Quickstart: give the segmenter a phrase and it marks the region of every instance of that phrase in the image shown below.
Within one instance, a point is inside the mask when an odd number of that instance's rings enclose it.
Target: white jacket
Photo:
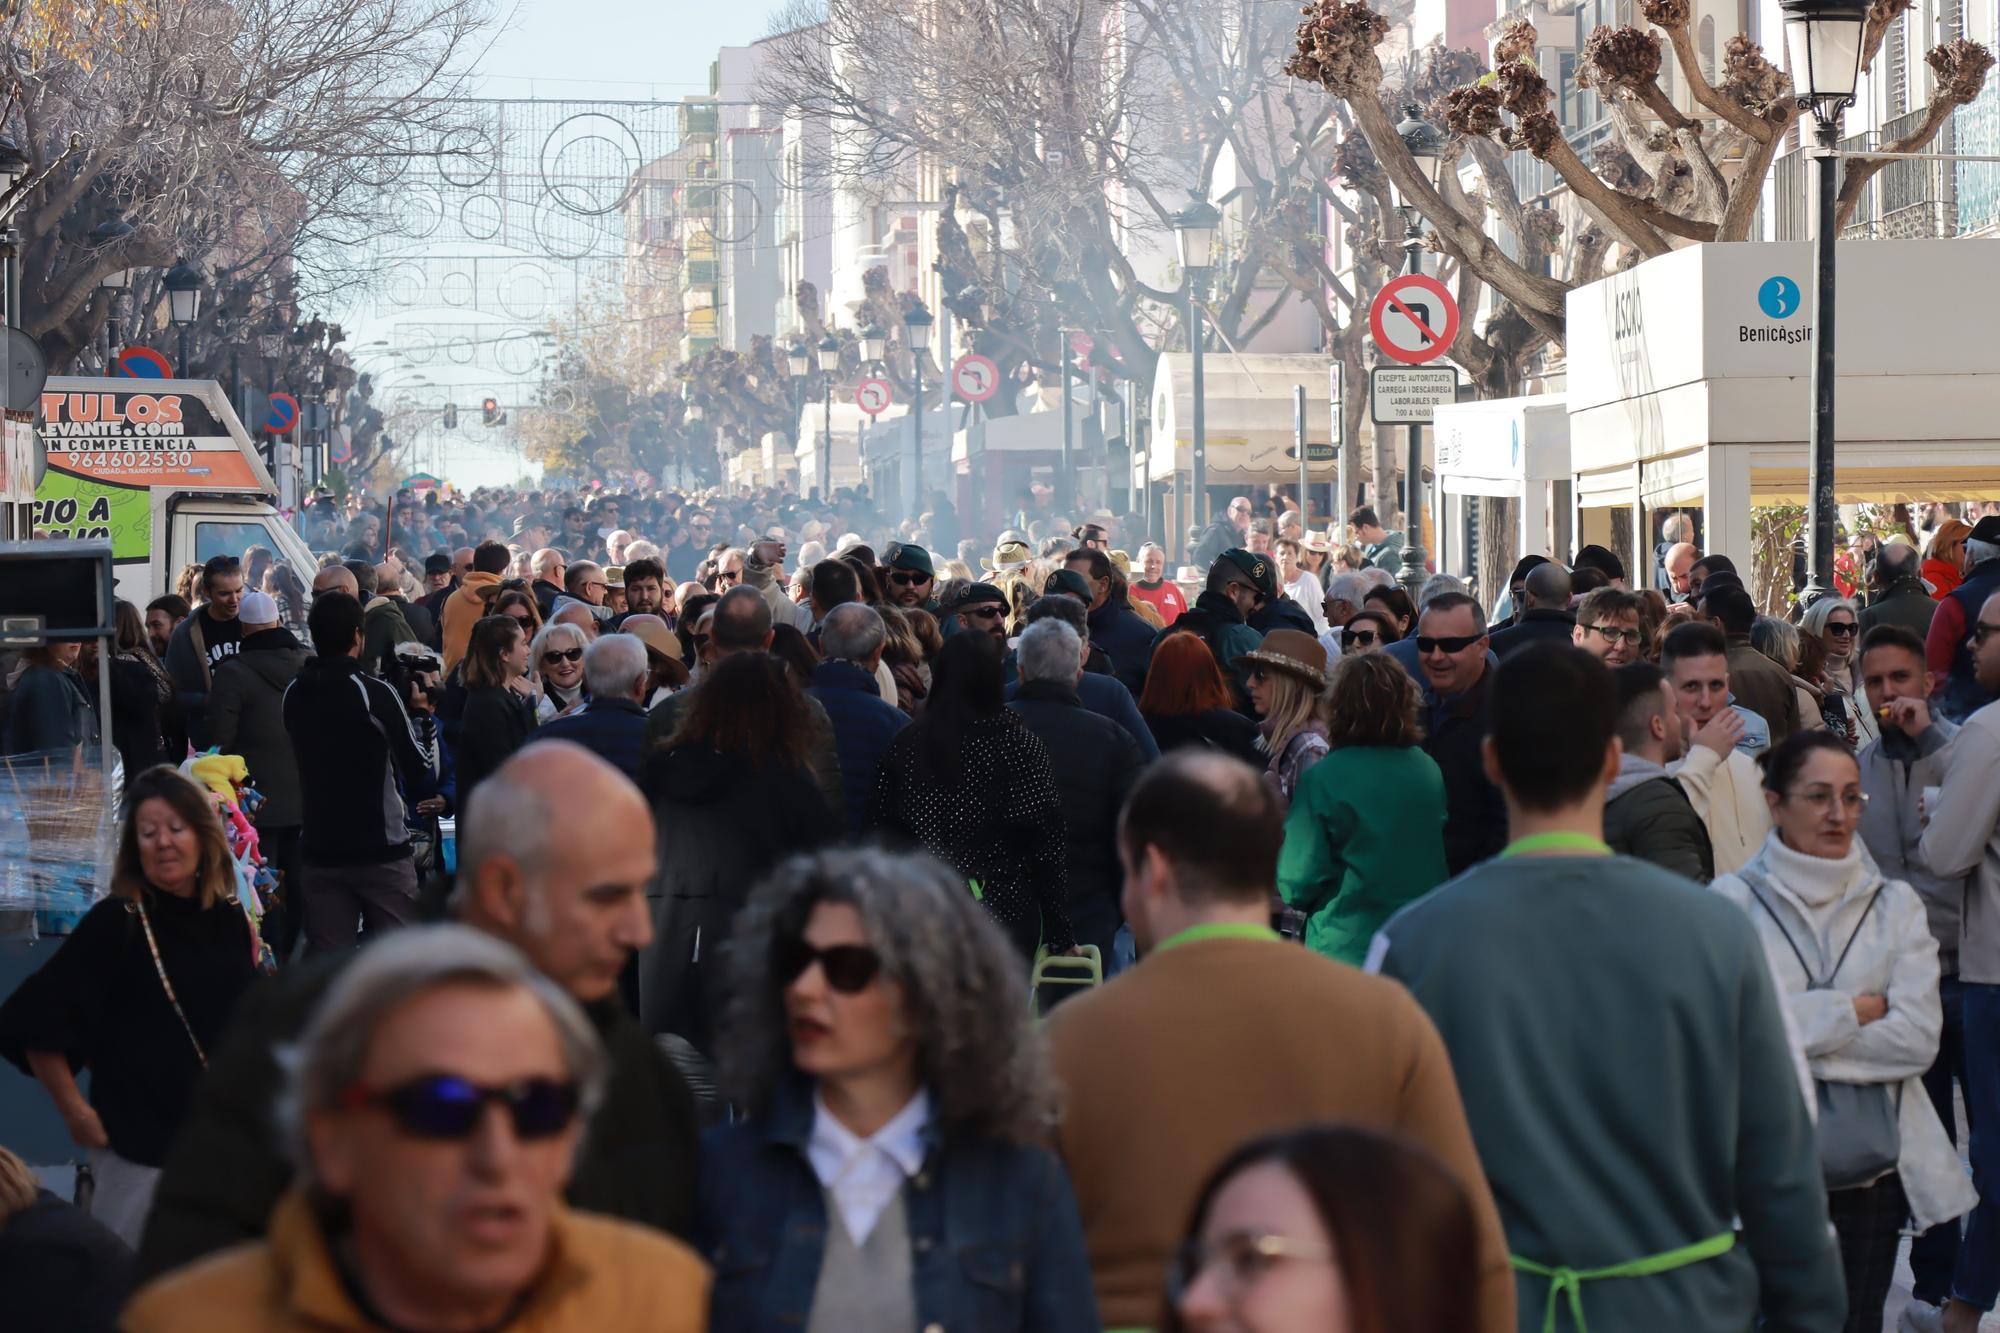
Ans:
[[[1960,728],[1943,780],[1940,798],[1922,834],[1918,853],[1934,875],[1942,877],[1970,876],[1965,896],[1959,947],[1959,976],[1966,982],[2000,985],[2000,702],[1977,710]]]
[[[1716,874],[1732,873],[1758,853],[1773,826],[1762,786],[1762,771],[1752,757],[1736,749],[1721,757],[1705,746],[1696,746],[1672,771],[1710,833]]]
[[[1919,1230],[1966,1213],[1977,1196],[1920,1081],[1937,1055],[1942,1024],[1937,947],[1919,894],[1902,880],[1884,880],[1858,840],[1845,860],[1807,856],[1784,845],[1774,831],[1740,874],[1720,875],[1710,887],[1746,911],[1759,936],[1814,1078],[1835,1082],[1897,1084],[1901,1144],[1897,1168]],[[1888,1005],[1885,1017],[1863,1026],[1854,1012],[1853,999],[1861,994],[1882,994]],[[1839,966],[1829,986],[1814,990],[1800,954],[1818,977]],[[1745,879],[1755,879],[1761,903]]]

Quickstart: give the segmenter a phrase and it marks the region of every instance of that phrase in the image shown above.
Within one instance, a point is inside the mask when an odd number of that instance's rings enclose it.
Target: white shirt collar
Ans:
[[[863,1138],[844,1125],[827,1108],[819,1090],[814,1092],[814,1120],[806,1154],[821,1184],[832,1197],[855,1245],[863,1244],[884,1211],[901,1190],[904,1180],[920,1172],[925,1154],[923,1136],[931,1115],[927,1091],[920,1088],[903,1109],[871,1136]]]

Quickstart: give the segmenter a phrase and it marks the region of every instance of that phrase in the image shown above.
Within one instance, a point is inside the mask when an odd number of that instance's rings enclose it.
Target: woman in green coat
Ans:
[[[1401,665],[1383,654],[1343,655],[1333,675],[1327,708],[1329,753],[1305,774],[1292,798],[1278,870],[1278,886],[1286,903],[1308,915],[1305,942],[1319,953],[1360,966],[1380,925],[1397,910],[1441,884],[1448,877],[1441,838],[1447,810],[1443,780],[1437,765],[1421,748],[1419,689]]]

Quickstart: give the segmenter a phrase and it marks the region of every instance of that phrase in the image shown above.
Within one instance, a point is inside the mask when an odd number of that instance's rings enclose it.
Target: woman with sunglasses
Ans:
[[[586,701],[582,660],[587,644],[585,633],[572,623],[550,623],[533,638],[529,655],[531,671],[539,676],[540,688],[535,700],[537,725],[543,724],[567,713]]]
[[[1218,1166],[1198,1196],[1183,1247],[1172,1264],[1162,1333],[1461,1333],[1478,1325],[1478,1233],[1473,1209],[1459,1183],[1432,1156],[1405,1142],[1364,1129],[1329,1125],[1300,1128],[1252,1140]]]
[[[1054,1090],[1030,1021],[1023,972],[1004,935],[966,893],[959,874],[928,858],[858,848],[793,860],[754,893],[729,948],[730,998],[719,1041],[722,1089],[747,1117],[705,1140],[698,1233],[716,1271],[710,1326],[720,1333],[789,1329],[910,1333],[929,1328],[1060,1333],[1100,1328],[1079,1220],[1066,1174],[1043,1145],[1054,1120]]]
[[[208,793],[163,764],[136,775],[127,788],[108,898],[96,904],[41,968],[0,1007],[0,1054],[43,1084],[78,1148],[86,1150],[97,1190],[92,1211],[98,1220],[136,1247],[158,1177],[197,1082],[236,1002],[256,977],[257,937],[236,899],[233,861],[222,825]],[[75,1070],[91,1070],[88,1098],[78,1089]]]
[[[525,743],[537,723],[535,710],[539,689],[529,675],[530,641],[515,617],[490,615],[474,624],[461,670],[466,695],[454,757],[458,808],[464,809],[477,785]]]
[[[1960,1216],[1973,1206],[1973,1190],[1921,1081],[1937,1056],[1942,1022],[1939,954],[1922,899],[1907,882],[1885,879],[1855,835],[1866,803],[1857,761],[1840,739],[1819,731],[1797,733],[1762,756],[1764,794],[1774,825],[1761,850],[1736,872],[1718,877],[1711,887],[1747,912],[1755,928],[1817,1086],[1819,1138],[1831,1216],[1847,1281],[1847,1333],[1879,1333],[1906,1216],[1919,1231]]]
[[[1379,652],[1398,637],[1391,616],[1383,610],[1372,609],[1361,611],[1354,615],[1340,631],[1342,656]]]
[[[1394,633],[1390,641],[1399,641],[1411,634],[1416,618],[1413,603],[1405,590],[1392,584],[1386,584],[1372,588],[1364,595],[1363,606],[1381,611],[1387,615]]]
[[[1421,694],[1413,678],[1393,659],[1379,652],[1344,654],[1334,669],[1325,712],[1327,755],[1303,777],[1293,797],[1278,866],[1278,889],[1287,905],[1306,914],[1305,943],[1327,956],[1359,967],[1384,920],[1446,880],[1448,874],[1441,841],[1447,808],[1442,771],[1422,747]]]
[[[1828,729],[1846,740],[1852,749],[1876,740],[1880,729],[1864,701],[1856,696],[1854,666],[1858,658],[1859,616],[1854,603],[1847,598],[1823,597],[1806,610],[1800,624],[1801,635],[1817,637],[1826,654],[1816,679],[1808,677],[1821,690],[1820,709]]]

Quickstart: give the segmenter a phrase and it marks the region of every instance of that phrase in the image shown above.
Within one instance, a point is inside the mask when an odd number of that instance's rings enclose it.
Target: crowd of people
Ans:
[[[228,1329],[1390,1330],[1881,1329],[1901,1234],[1915,1234],[1907,1329],[1969,1333],[2000,1294],[2000,1148],[1972,1132],[2000,1118],[2000,517],[1852,549],[1853,592],[1765,616],[1733,562],[1672,532],[1638,580],[1605,548],[1522,560],[1492,609],[1448,573],[1402,584],[1403,535],[1357,508],[1342,541],[1304,530],[1296,507],[1232,500],[1180,568],[1112,513],[1070,524],[1030,495],[1015,525],[975,550],[941,495],[915,520],[884,523],[866,497],[490,492],[307,506],[300,523],[322,566],[295,572],[259,550],[213,558],[147,609],[120,606],[110,729],[127,781],[111,891],[0,1009],[0,1052],[41,1084],[88,1165],[88,1217],[0,1167],[0,1272],[55,1250],[91,1267],[90,1299],[44,1294],[47,1328]],[[279,885],[260,923],[241,910],[214,802],[170,765],[192,747],[241,755],[265,799],[254,817]],[[10,752],[87,744],[100,722],[66,645],[31,654],[8,703]]]

